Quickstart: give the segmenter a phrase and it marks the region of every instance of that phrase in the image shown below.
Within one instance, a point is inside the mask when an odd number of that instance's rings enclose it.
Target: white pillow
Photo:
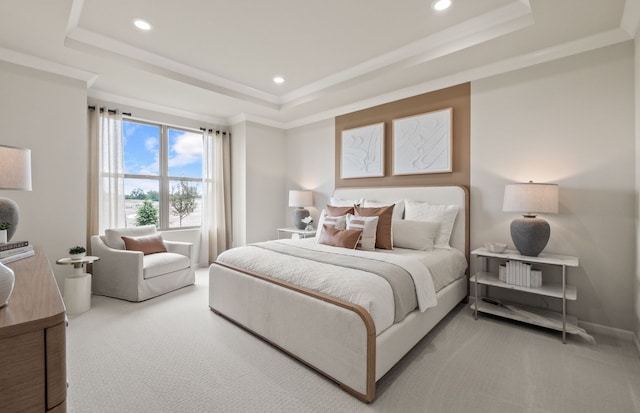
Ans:
[[[405,211],[405,207],[403,199],[397,201],[393,203],[387,202],[371,201],[373,200],[364,199],[364,207],[380,207],[392,205],[395,205],[393,211],[392,215],[392,219],[398,220],[402,219]]]
[[[407,200],[405,200],[405,219],[409,220],[439,222],[440,226],[438,233],[434,241],[434,248],[441,248],[450,249],[449,242],[458,211],[458,205],[435,205]]]
[[[326,224],[336,229],[341,230],[346,229],[346,215],[340,216],[327,216],[326,212],[327,211],[323,209],[320,215],[316,235],[316,242],[318,242],[323,229],[323,224]]]
[[[343,206],[352,207],[355,205],[362,205],[363,200],[362,199],[356,200],[348,200],[331,197],[329,201],[329,205],[334,206]]]
[[[377,216],[359,216],[348,214],[347,217],[347,229],[356,229],[362,231],[362,235],[358,243],[356,248],[368,251],[374,251],[375,247],[377,228],[379,217]]]
[[[426,251],[434,249],[434,240],[438,233],[440,226],[439,222],[404,220],[394,220],[392,228],[393,234],[393,243],[394,247]]]

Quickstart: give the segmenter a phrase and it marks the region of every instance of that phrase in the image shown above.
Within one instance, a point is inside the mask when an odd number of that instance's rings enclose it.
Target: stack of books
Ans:
[[[32,256],[35,254],[33,247],[28,241],[12,241],[5,243],[0,243],[0,262],[5,264]]]
[[[539,270],[532,269],[531,264],[526,263],[519,261],[507,261],[506,264],[499,266],[499,280],[508,284],[516,285],[526,287],[535,287],[533,288],[541,287],[542,283],[542,272]]]

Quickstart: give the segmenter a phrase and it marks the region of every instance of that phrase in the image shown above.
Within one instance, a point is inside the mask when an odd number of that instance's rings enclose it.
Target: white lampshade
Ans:
[[[289,207],[304,207],[313,205],[313,192],[304,190],[289,190]]]
[[[0,145],[0,189],[13,190],[23,190],[32,191],[31,172],[31,151],[26,149]]]
[[[558,213],[558,184],[549,184],[528,182],[530,183],[512,184],[506,185],[504,194],[503,211],[508,212],[523,212],[529,215],[534,215],[537,213]]]

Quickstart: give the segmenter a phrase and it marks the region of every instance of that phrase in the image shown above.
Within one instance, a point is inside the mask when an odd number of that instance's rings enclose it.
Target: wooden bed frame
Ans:
[[[461,301],[468,296],[468,277],[462,277],[437,293],[438,305],[423,312],[413,311],[401,322],[393,325],[380,334],[376,334],[374,322],[368,312],[362,307],[263,275],[215,262],[210,268],[210,286],[209,303],[211,310],[261,338],[339,384],[346,391],[367,404],[375,399],[375,383],[385,374],[443,318]],[[349,188],[335,190],[334,197],[342,199],[365,199],[382,202],[394,202],[404,198],[424,202],[460,206],[450,244],[464,253],[469,260],[469,211],[468,190],[460,186],[440,187]]]

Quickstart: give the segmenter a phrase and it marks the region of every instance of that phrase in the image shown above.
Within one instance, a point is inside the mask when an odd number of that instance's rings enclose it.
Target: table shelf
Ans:
[[[510,284],[499,280],[498,275],[488,272],[479,272],[471,277],[471,282],[476,282],[483,285],[488,285],[508,289],[557,298],[562,298],[563,294],[562,285],[558,284],[544,284],[540,287],[529,287]],[[577,300],[577,289],[575,286],[567,285],[566,287],[565,298],[568,300]]]

